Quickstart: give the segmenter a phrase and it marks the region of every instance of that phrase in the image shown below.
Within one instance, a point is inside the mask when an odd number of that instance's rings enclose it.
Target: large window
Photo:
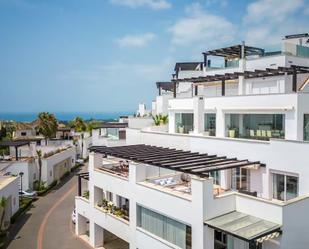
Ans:
[[[176,129],[176,133],[188,133],[191,131],[193,131],[193,113],[176,113],[175,116]]]
[[[304,114],[304,131],[303,129],[304,137],[304,141],[309,141],[309,114]]]
[[[250,172],[248,169],[242,168],[234,168],[236,169],[232,169],[232,189],[237,190],[241,190],[250,191]]]
[[[184,249],[191,249],[191,227],[177,221],[155,212],[140,206],[137,206],[137,226],[177,246]]]
[[[263,140],[267,140],[271,138],[285,138],[285,124],[284,122],[285,118],[285,114],[226,114],[226,131],[227,129],[226,135],[229,137],[236,138],[234,137],[241,138],[254,139]]]
[[[216,114],[212,113],[207,113],[206,115],[205,113],[205,117],[204,121],[205,125],[204,130],[205,130],[205,134],[209,136],[215,136],[216,134]]]
[[[294,198],[298,196],[298,177],[284,174],[280,174],[274,173],[272,174],[273,178],[273,198],[279,200],[286,201]]]

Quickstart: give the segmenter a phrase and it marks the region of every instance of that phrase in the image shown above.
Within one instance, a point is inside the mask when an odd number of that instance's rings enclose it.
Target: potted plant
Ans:
[[[236,137],[236,133],[237,129],[238,128],[230,126],[228,129],[228,136],[231,138],[235,138]]]
[[[184,133],[184,126],[180,123],[177,124],[178,129],[178,133]]]

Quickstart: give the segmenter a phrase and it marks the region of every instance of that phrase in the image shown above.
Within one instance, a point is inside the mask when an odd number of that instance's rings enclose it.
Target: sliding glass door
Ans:
[[[298,177],[284,174],[281,174],[273,173],[273,198],[279,200],[286,201],[294,198],[298,196]]]
[[[235,168],[237,169],[232,169],[232,189],[237,190],[241,190],[250,191],[250,172],[248,169],[242,168]]]
[[[175,123],[176,127],[175,132],[178,133],[188,133],[191,131],[193,131],[193,123],[194,121],[193,116],[194,118],[193,113],[176,113],[175,116]]]

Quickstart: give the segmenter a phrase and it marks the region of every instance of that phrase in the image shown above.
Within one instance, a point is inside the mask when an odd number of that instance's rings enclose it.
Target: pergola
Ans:
[[[186,151],[174,149],[141,144],[137,145],[132,145],[112,147],[100,146],[94,146],[90,148],[90,151],[120,158],[168,169],[187,173],[201,177],[208,177],[210,172],[243,167],[265,167],[265,164],[260,163],[259,161],[239,160],[236,158],[229,158],[225,156],[209,155],[211,154]]]
[[[220,74],[188,78],[178,79],[174,79],[171,81],[176,83],[183,82],[203,83],[214,82],[218,81],[222,83],[222,96],[226,95],[225,94],[225,82],[228,80],[233,80],[238,79],[239,76],[243,76],[245,79],[256,78],[260,78],[277,76],[286,75],[293,75],[292,82],[292,90],[297,93],[297,75],[300,74],[309,73],[309,67],[293,65],[289,67],[285,67],[271,68],[267,68],[263,70],[259,70],[239,72]]]
[[[17,162],[19,158],[18,155],[18,147],[20,147],[26,145],[30,145],[30,141],[28,140],[29,141],[15,140],[17,141],[13,140],[9,140],[11,141],[4,141],[0,142],[0,147],[14,147],[15,149],[15,157]]]
[[[156,85],[159,91],[159,97],[162,93],[162,90],[167,91],[173,92],[174,90],[174,83],[169,81],[165,82],[156,82]]]
[[[106,122],[96,126],[94,129],[109,128],[126,128],[128,127],[128,123],[111,122]]]

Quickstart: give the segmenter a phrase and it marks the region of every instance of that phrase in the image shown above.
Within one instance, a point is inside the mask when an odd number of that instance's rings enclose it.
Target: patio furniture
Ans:
[[[267,137],[270,138],[272,137],[272,131],[271,130],[267,130]]]
[[[262,135],[261,130],[257,130],[257,137],[262,137]]]
[[[261,133],[262,137],[266,137],[266,130],[262,130]]]

